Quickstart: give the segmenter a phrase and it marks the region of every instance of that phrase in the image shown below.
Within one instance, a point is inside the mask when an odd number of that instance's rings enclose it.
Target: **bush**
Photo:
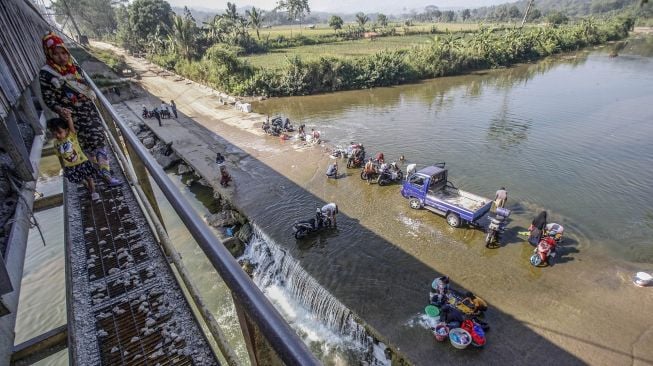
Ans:
[[[416,80],[457,74],[483,68],[504,67],[517,63],[626,37],[634,22],[633,18],[616,18],[609,21],[599,22],[589,18],[575,25],[565,25],[557,27],[518,29],[495,29],[483,28],[476,32],[467,34],[464,38],[451,34],[435,38],[431,44],[401,51],[385,51],[355,59],[345,59],[323,57],[315,61],[303,61],[297,56],[291,57],[281,69],[275,70],[255,69],[238,59],[237,54],[243,50],[218,44],[209,48],[202,59],[198,61],[177,60],[175,55],[158,55],[151,58],[154,62],[173,68],[181,75],[227,92],[242,95],[290,96],[393,85]],[[276,42],[290,44],[294,42],[300,44],[314,42],[314,38],[298,37],[290,40],[280,36]],[[340,34],[356,36],[352,28]]]

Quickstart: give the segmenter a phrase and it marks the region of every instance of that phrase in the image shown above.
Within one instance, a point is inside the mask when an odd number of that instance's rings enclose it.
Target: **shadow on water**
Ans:
[[[496,308],[491,308],[486,318],[492,325],[489,344],[485,349],[468,352],[457,352],[446,344],[437,344],[427,329],[407,326],[408,322],[427,305],[427,295],[431,281],[442,274],[362,225],[356,219],[339,213],[338,228],[301,241],[296,241],[292,234],[292,221],[303,219],[313,211],[307,207],[318,207],[327,203],[255,158],[247,157],[240,163],[248,167],[247,171],[233,170],[232,175],[237,186],[233,204],[253,222],[278,246],[298,260],[303,268],[328,291],[381,335],[417,364],[431,364],[435,358],[441,363],[454,362],[513,364],[542,363],[580,364],[578,358],[539,335],[520,321]],[[330,247],[327,256],[322,249],[325,245]],[[538,352],[527,352],[537,344]],[[454,283],[454,287],[465,292],[464,288]],[[262,175],[267,179],[255,179]]]

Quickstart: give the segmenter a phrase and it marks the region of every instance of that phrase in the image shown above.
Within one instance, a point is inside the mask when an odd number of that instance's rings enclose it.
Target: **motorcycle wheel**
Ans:
[[[303,229],[299,229],[301,230],[296,231],[294,235],[296,239],[301,239],[306,237],[307,235],[307,231]]]
[[[486,248],[496,247],[497,246],[493,245],[492,244],[494,240],[494,232],[493,230],[489,230],[487,234],[485,240],[485,244]]]
[[[363,180],[367,180],[368,178],[364,171],[361,171],[360,178]]]
[[[403,173],[400,169],[397,173],[397,177],[399,181],[403,180]]]
[[[379,178],[377,182],[379,186],[384,186],[388,184],[388,181],[384,179]]]
[[[542,265],[542,261],[538,253],[537,252],[533,254],[530,259],[530,263],[534,266],[538,267]]]

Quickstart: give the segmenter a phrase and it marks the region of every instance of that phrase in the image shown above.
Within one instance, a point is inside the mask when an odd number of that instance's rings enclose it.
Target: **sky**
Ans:
[[[441,8],[470,8],[503,3],[515,1],[513,0],[402,0],[402,1],[390,0],[309,0],[309,5],[312,11],[336,12],[341,13],[353,13],[361,11],[369,13],[374,12],[394,13],[397,14],[410,11],[412,9],[421,9],[428,5],[435,5]],[[225,9],[227,1],[215,0],[167,0],[171,5],[180,7],[187,6],[198,9]],[[258,8],[270,9],[276,6],[278,0],[232,0],[238,7],[249,6],[254,6]]]

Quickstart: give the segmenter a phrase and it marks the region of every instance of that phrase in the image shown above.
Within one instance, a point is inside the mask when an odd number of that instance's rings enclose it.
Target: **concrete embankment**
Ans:
[[[218,213],[205,217],[208,224],[218,229],[223,243],[236,258],[241,257],[255,230],[249,219],[250,214],[255,218],[257,214],[239,206],[239,199],[236,194],[237,186],[257,178],[251,173],[262,169],[255,166],[261,163],[254,160],[246,153],[214,135],[184,115],[180,115],[178,119],[162,119],[163,126],[158,126],[157,120],[140,118],[136,108],[144,102],[152,102],[152,100],[137,99],[114,105],[117,110],[164,169],[177,166],[177,173],[186,177],[186,182],[195,181],[212,189],[222,209]],[[367,324],[360,316],[353,313],[351,321],[357,322],[355,334],[363,346],[369,348],[366,357],[377,357],[376,362],[382,356],[374,352],[380,341],[386,357],[397,365],[408,364],[407,358],[380,333]],[[220,174],[218,166],[214,160],[218,152],[225,157],[225,165],[234,179],[228,188],[220,185]],[[251,262],[245,260],[241,262],[244,270],[251,275],[254,269]],[[333,297],[332,300],[338,308],[344,306]],[[331,297],[325,290],[319,290],[324,296]],[[310,278],[311,286],[319,286],[314,280]],[[267,252],[280,250],[267,247]],[[291,259],[282,257],[281,261],[294,261]],[[228,227],[232,234],[225,234]],[[333,330],[339,331],[337,324]],[[350,313],[351,309],[341,310]],[[302,273],[302,278],[309,275]],[[260,195],[266,193],[259,190]]]

